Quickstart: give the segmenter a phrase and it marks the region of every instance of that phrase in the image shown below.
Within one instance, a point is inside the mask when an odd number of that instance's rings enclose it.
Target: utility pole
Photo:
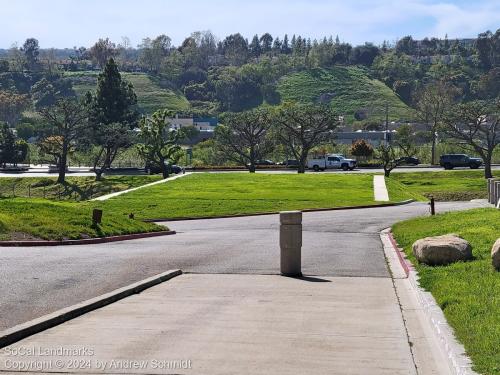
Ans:
[[[387,102],[386,101],[385,109],[385,113],[386,117],[385,122],[385,137],[386,145],[390,144],[389,143],[389,121],[388,117],[389,113],[389,106]]]

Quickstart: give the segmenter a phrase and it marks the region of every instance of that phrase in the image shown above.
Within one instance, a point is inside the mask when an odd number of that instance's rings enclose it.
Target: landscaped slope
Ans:
[[[385,108],[387,103],[389,107],[389,120],[406,119],[412,118],[412,111],[396,94],[380,81],[369,77],[366,70],[358,67],[335,67],[331,69],[323,69],[319,68],[291,74],[282,78],[277,86],[283,100],[289,100],[307,103],[314,103],[323,102],[330,103],[340,114],[344,114],[348,121],[353,120],[355,111],[366,108],[370,119],[385,119]]]
[[[176,111],[184,111],[188,109],[190,105],[187,99],[180,93],[169,89],[161,88],[154,78],[144,73],[121,73],[123,79],[131,83],[134,87],[138,100],[139,109],[144,113],[150,114],[159,109],[168,109]],[[64,75],[71,79],[73,84],[74,89],[78,95],[83,95],[88,91],[95,91],[98,72],[90,71],[88,72],[68,72]]]

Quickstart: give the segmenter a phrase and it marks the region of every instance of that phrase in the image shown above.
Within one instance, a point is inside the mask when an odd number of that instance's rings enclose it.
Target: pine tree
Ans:
[[[131,130],[137,126],[139,115],[136,108],[137,102],[137,98],[132,85],[122,79],[117,66],[113,59],[109,59],[103,71],[98,78],[97,89],[95,95],[87,93],[87,101],[90,111],[90,119],[91,127],[89,136],[94,144],[98,146],[99,150],[95,156],[93,168],[96,175],[96,179],[100,179],[103,173],[108,169],[120,150],[130,145],[131,141]]]
[[[288,36],[289,35],[285,34],[282,45],[282,53],[287,54],[291,53],[290,52],[290,48],[289,43]]]
[[[257,34],[253,37],[252,41],[249,46],[251,56],[254,57],[258,57],[260,56],[262,52],[260,44],[258,35]]]

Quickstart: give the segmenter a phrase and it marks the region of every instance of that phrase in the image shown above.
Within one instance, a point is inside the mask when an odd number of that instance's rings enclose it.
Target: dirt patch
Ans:
[[[8,240],[15,241],[42,240],[44,240],[40,238],[27,233],[22,232],[18,232],[14,231],[9,233]]]

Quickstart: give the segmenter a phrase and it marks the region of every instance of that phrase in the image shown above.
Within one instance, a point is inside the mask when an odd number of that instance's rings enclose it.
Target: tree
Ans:
[[[123,81],[114,60],[110,59],[106,65],[102,73],[99,74],[96,93],[93,95],[89,92],[86,97],[86,101],[89,111],[90,132],[89,137],[93,145],[97,146],[99,150],[94,156],[93,167],[97,180],[101,179],[103,173],[110,168],[112,163],[120,150],[131,145],[132,129],[136,127],[139,115],[136,108],[137,102],[137,98],[135,93],[131,84]]]
[[[98,64],[101,69],[105,66],[109,59],[115,56],[117,52],[115,44],[110,41],[109,38],[104,39],[100,39],[92,46],[88,52],[89,57]]]
[[[14,126],[18,122],[21,117],[23,111],[29,107],[29,99],[27,95],[22,95],[18,94],[8,91],[4,91],[0,90],[0,121],[7,122],[10,126]]]
[[[38,40],[34,38],[28,38],[25,42],[21,48],[21,52],[23,52],[25,57],[26,65],[27,69],[32,71],[37,69],[38,65],[38,57],[40,52]]]
[[[413,134],[413,130],[411,126],[407,124],[400,126],[397,130],[396,138],[395,143],[401,150],[404,155],[408,157],[412,157],[416,154],[417,150],[415,143],[415,135]]]
[[[256,110],[238,113],[228,113],[222,118],[223,125],[219,125],[216,129],[215,137],[218,147],[229,159],[234,161],[239,164],[246,166],[250,173],[254,173],[256,168],[256,164],[258,160],[262,159],[272,151],[274,147],[274,143],[270,137],[271,123],[271,117],[269,111],[264,109],[254,109]]]
[[[482,158],[485,165],[485,178],[492,178],[491,166],[493,154],[496,148],[500,143],[500,100],[495,103],[483,101],[477,101],[455,105],[448,113],[444,120],[444,125],[443,129],[446,134],[455,139],[465,148],[470,148]]]
[[[436,145],[438,137],[438,132],[446,113],[452,105],[456,94],[456,89],[447,83],[442,81],[441,81],[428,84],[419,90],[416,95],[416,107],[418,119],[429,125],[432,138],[431,164],[436,165]]]
[[[488,69],[498,66],[500,63],[500,28],[494,34],[490,31],[483,33],[479,34],[474,46],[476,50],[479,59],[483,68]]]
[[[59,99],[53,106],[41,108],[38,113],[47,122],[47,128],[45,129],[46,137],[42,139],[40,146],[42,153],[46,153],[54,156],[57,161],[59,175],[57,182],[64,183],[66,172],[68,154],[77,147],[82,138],[87,125],[88,115],[87,108],[80,100],[67,98],[69,99]]]
[[[141,156],[149,163],[160,167],[161,169],[163,178],[168,178],[169,174],[169,167],[174,161],[173,159],[180,149],[179,141],[184,137],[182,128],[178,130],[172,129],[168,119],[173,117],[173,113],[165,110],[161,110],[156,112],[150,117],[143,117],[140,122],[139,127],[140,131],[139,136],[142,142],[138,149]]]
[[[356,140],[352,145],[350,151],[350,152],[353,156],[364,157],[369,157],[373,155],[374,151],[373,147],[367,142],[363,139],[359,139],[361,140]]]
[[[256,58],[260,56],[262,52],[259,38],[257,34],[253,37],[252,41],[249,46],[250,55],[253,57],[257,57]]]
[[[261,48],[263,53],[268,53],[270,52],[272,48],[273,38],[269,33],[264,33],[260,38]]]
[[[291,103],[286,103],[276,109],[273,118],[276,128],[274,129],[277,138],[291,153],[299,163],[298,172],[304,174],[308,155],[312,148],[320,144],[329,140],[339,123],[338,118],[329,106],[319,105],[307,105]]]
[[[171,38],[163,34],[152,40],[148,38],[144,39],[142,43],[139,47],[141,50],[140,59],[142,63],[146,65],[148,70],[153,73],[158,73],[164,59],[168,54],[171,47]]]
[[[4,168],[7,163],[11,163],[15,165],[25,160],[29,149],[28,144],[24,140],[16,138],[11,128],[10,129],[6,123],[0,123],[0,165],[4,165]]]
[[[376,151],[376,158],[380,160],[383,165],[384,173],[385,177],[389,177],[392,170],[398,166],[398,161],[399,155],[395,148],[391,145],[380,144]]]
[[[47,78],[43,78],[31,87],[31,96],[35,109],[38,110],[43,107],[54,105],[54,104],[58,99],[66,97],[75,97],[76,95],[73,90],[71,81],[68,79],[60,78],[50,81]]]
[[[223,51],[224,55],[232,65],[240,66],[247,61],[248,53],[248,44],[241,34],[237,33],[238,34],[233,34],[225,38],[222,44]]]

